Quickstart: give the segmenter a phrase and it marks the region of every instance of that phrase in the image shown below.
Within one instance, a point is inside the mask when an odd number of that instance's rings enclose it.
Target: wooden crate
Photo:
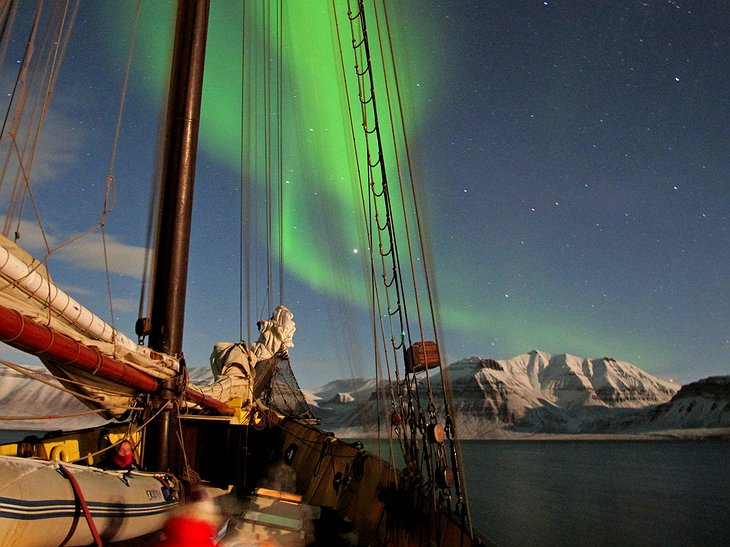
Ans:
[[[440,358],[438,345],[432,341],[426,341],[422,342],[415,342],[406,350],[405,357],[406,372],[410,373],[419,372],[428,369],[436,368],[440,366]]]

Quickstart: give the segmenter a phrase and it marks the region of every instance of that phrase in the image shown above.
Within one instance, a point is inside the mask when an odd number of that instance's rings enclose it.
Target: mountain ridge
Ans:
[[[641,434],[665,430],[730,427],[730,396],[721,390],[716,401],[707,402],[707,397],[695,387],[687,387],[683,393],[691,393],[674,400],[682,390],[679,384],[658,378],[627,362],[608,357],[590,359],[569,354],[554,354],[534,350],[509,359],[498,360],[473,356],[456,361],[448,367],[452,391],[451,404],[461,438],[491,438],[514,434],[568,434],[572,435]],[[373,379],[366,382],[333,382],[309,392],[309,400],[325,426],[343,435],[373,435],[372,417],[379,414]],[[704,390],[716,392],[715,381],[705,381]],[[381,411],[379,424],[388,424],[388,418]],[[440,382],[432,382],[432,389],[440,391]]]
[[[460,439],[502,438],[523,435],[633,435],[665,431],[730,428],[730,376],[709,377],[683,386],[654,376],[627,362],[605,357],[590,359],[569,354],[555,354],[535,350],[509,359],[498,360],[475,356],[460,359],[448,366],[452,409]],[[323,427],[343,437],[374,436],[388,426],[390,419],[385,402],[386,385],[367,378],[333,380],[321,387],[303,391]],[[30,419],[21,421],[0,420],[0,429],[45,430],[84,428],[105,423],[100,417],[79,414],[89,410],[74,397],[45,385],[4,366],[0,371],[0,418],[20,414],[79,415],[61,420]],[[211,382],[212,374],[208,367],[191,367],[188,374],[195,383]],[[442,390],[437,370],[431,373],[433,391]],[[41,372],[43,367],[30,367]]]

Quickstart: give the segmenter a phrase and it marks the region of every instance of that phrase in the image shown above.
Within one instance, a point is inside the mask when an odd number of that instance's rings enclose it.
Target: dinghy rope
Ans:
[[[62,465],[58,465],[61,472],[70,482],[75,495],[80,505],[95,542],[98,547],[102,547],[103,545],[102,541],[80,486],[72,472],[66,467]],[[70,538],[69,536],[62,543],[61,545],[65,545]],[[72,534],[73,528],[69,533]]]

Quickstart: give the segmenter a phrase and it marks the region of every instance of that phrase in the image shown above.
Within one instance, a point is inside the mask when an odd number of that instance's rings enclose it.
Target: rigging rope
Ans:
[[[429,491],[434,507],[452,507],[451,487],[456,487],[456,510],[467,524],[468,533],[472,534],[463,482],[461,460],[455,440],[455,426],[451,413],[451,396],[446,367],[440,356],[429,264],[413,173],[410,148],[404,125],[404,111],[401,98],[387,12],[383,3],[383,13],[387,36],[382,31],[378,2],[374,6],[379,50],[383,57],[382,76],[390,132],[388,153],[393,155],[400,196],[400,210],[404,225],[404,237],[407,247],[411,286],[405,287],[394,220],[396,204],[391,197],[392,190],[386,165],[385,135],[381,130],[373,62],[363,0],[358,0],[356,12],[348,0],[349,16],[364,138],[365,162],[369,192],[368,206],[362,208],[372,229],[368,231],[371,247],[372,272],[377,261],[383,290],[382,295],[377,285],[373,285],[373,305],[380,319],[382,340],[385,344],[385,321],[389,326],[395,367],[393,383],[387,347],[384,352],[388,372],[392,414],[391,427],[401,442],[409,471],[414,477],[420,475],[420,467],[425,466],[427,481],[422,485]],[[412,233],[416,234],[422,261],[420,275],[424,281],[430,314],[430,329],[436,341],[437,363],[441,370],[442,405],[438,407],[429,369],[429,358],[424,350],[424,366],[422,371],[406,369],[405,380],[401,382],[397,354],[402,349],[405,360],[409,359],[407,350],[415,353],[414,338],[425,348],[426,333]],[[408,304],[414,302],[418,330],[416,336],[411,332]],[[416,226],[411,226],[408,212],[409,206],[413,208]],[[422,401],[419,385],[423,381],[427,397]],[[399,142],[405,147],[405,164],[400,157]],[[394,82],[396,111],[390,85],[391,77]],[[445,419],[445,429],[438,423],[440,411]],[[444,441],[448,442],[451,461],[450,468]],[[401,124],[402,136],[396,133],[397,121]],[[373,249],[375,240],[377,235],[378,254]],[[390,57],[391,66],[387,67],[386,54]],[[410,186],[404,181],[407,176],[410,180]]]
[[[242,33],[241,130],[240,171],[241,190],[240,213],[241,222],[239,251],[241,264],[239,284],[240,339],[252,339],[252,324],[266,314],[266,308],[274,306],[275,298],[282,304],[284,292],[284,239],[283,112],[283,92],[284,4],[282,0],[274,3],[244,4],[242,11],[246,31]],[[254,242],[259,240],[259,224],[262,224],[263,262],[259,267],[259,252]],[[264,82],[262,91],[249,83],[255,79]],[[259,196],[255,191],[259,180],[264,188]],[[261,217],[255,203],[264,203]],[[278,258],[278,269],[274,269],[274,261]]]
[[[85,517],[95,543],[98,547],[102,547],[103,544],[96,525],[90,511],[82,490],[77,480],[71,471],[66,467],[60,464],[60,468],[65,476],[71,484],[72,488]],[[66,544],[65,540],[62,544]]]
[[[284,37],[283,14],[283,0],[279,0],[278,7],[277,29],[278,43],[277,68],[277,98],[276,113],[277,145],[278,153],[277,164],[278,186],[278,250],[279,272],[279,303],[284,305],[284,273],[285,259],[284,236],[284,191],[283,168],[284,149],[283,136],[283,122],[284,118],[283,105],[283,41]]]
[[[369,227],[374,225],[374,229],[369,228],[372,270],[375,274],[375,259],[372,233],[376,233],[378,237],[379,259],[385,293],[385,311],[381,307],[380,291],[377,284],[373,282],[373,293],[378,316],[382,318],[387,315],[391,333],[395,330],[399,333],[397,337],[391,334],[391,344],[395,350],[402,348],[405,341],[404,317],[405,309],[402,305],[403,301],[396,249],[395,238],[393,233],[392,216],[389,205],[387,180],[380,137],[375,100],[375,94],[367,42],[366,30],[362,29],[362,34],[356,38],[354,22],[364,17],[364,7],[360,4],[356,15],[350,14],[351,31],[353,36],[353,47],[356,54],[356,69],[365,140],[369,194],[374,198],[368,200],[367,218],[372,219],[367,223]],[[377,161],[373,162],[369,160],[373,155],[370,149],[369,133],[378,136]],[[389,374],[389,383],[391,387],[391,400],[395,401],[389,356],[391,352],[385,351],[385,359]],[[373,170],[379,164],[381,168],[381,190],[375,190],[375,180]],[[385,214],[386,220],[382,225],[379,221],[381,215],[378,198],[384,198],[386,210]],[[396,385],[400,386],[397,358],[395,364]],[[370,130],[368,124],[369,118],[368,105],[372,111],[373,126]],[[391,276],[389,281],[385,260],[389,256]],[[400,327],[394,329],[392,320],[398,314]],[[380,320],[381,338],[385,340],[384,325]],[[382,234],[387,231],[388,235],[387,242],[383,243]],[[369,77],[369,86],[362,81],[365,75]],[[395,292],[395,298],[391,297],[391,292]],[[364,62],[365,68],[359,69]]]
[[[15,225],[15,241],[21,237],[21,226],[26,201],[31,204],[39,231],[44,241],[46,252],[41,262],[47,265],[49,257],[56,252],[99,229],[105,266],[109,321],[116,336],[107,238],[105,228],[107,215],[113,207],[114,183],[114,169],[136,35],[139,23],[141,0],[137,1],[137,6],[110,157],[110,165],[106,180],[100,218],[96,224],[52,247],[31,186],[31,177],[39,139],[48,114],[51,99],[63,60],[66,54],[79,9],[79,1],[62,3],[51,3],[50,13],[43,19],[43,2],[37,9],[18,74],[17,81],[10,103],[14,105],[15,111],[9,131],[2,136],[9,138],[10,144],[3,168],[3,180],[7,180],[11,157],[17,162],[17,168],[14,187],[7,213],[3,233],[7,236],[13,221]],[[36,97],[28,116],[26,111],[32,97]],[[23,143],[21,148],[20,139],[24,135]]]
[[[94,397],[84,395],[73,390],[68,389],[61,385],[56,384],[55,382],[60,382],[64,384],[76,385],[85,388],[100,392],[109,396],[130,397],[129,393],[118,392],[95,384],[94,385],[66,378],[59,378],[51,374],[34,371],[26,367],[12,363],[4,359],[0,359],[0,363],[28,377],[45,384],[57,390],[71,394],[75,397],[80,398],[96,403],[104,402]],[[131,410],[135,410],[138,408],[121,405],[114,405],[120,408]]]
[[[15,19],[15,14],[17,10],[18,4],[15,0],[4,3],[0,6],[2,20],[0,34],[0,44],[2,44],[0,52],[0,80],[1,78],[3,69],[13,27],[12,23]],[[6,109],[2,124],[0,127],[0,144],[5,136],[5,131],[12,108],[13,101],[12,100],[16,93],[21,76],[22,71],[18,71],[15,78],[12,90],[10,93],[10,100]],[[31,42],[27,40],[23,57],[27,56],[27,50]]]
[[[251,155],[251,143],[255,143],[256,139],[247,139],[245,120],[249,118],[251,107],[245,103],[247,98],[250,103],[251,95],[245,93],[247,78],[247,74],[251,72],[250,64],[245,61],[249,58],[248,52],[252,49],[250,36],[254,33],[245,32],[241,34],[241,117],[240,127],[241,143],[239,164],[241,192],[240,196],[239,247],[239,339],[251,340],[251,264],[252,260],[251,245],[245,243],[251,235],[251,219],[252,215],[251,198],[251,175],[247,176],[246,162]],[[246,11],[248,4],[244,3],[241,7],[242,25],[245,30],[248,21],[256,18],[249,18]]]
[[[107,175],[101,216],[99,226],[101,234],[106,277],[107,293],[111,325],[114,333],[116,333],[114,308],[112,295],[111,276],[109,265],[108,247],[105,228],[107,213],[113,209],[113,202],[110,204],[110,198],[114,193],[115,184],[114,173],[118,146],[119,142],[128,87],[140,18],[142,4],[141,0],[137,0],[133,25],[128,50],[127,62],[120,95],[119,105],[110,155],[110,163]]]
[[[7,237],[18,207],[15,235],[16,241],[20,236],[20,224],[26,199],[30,199],[40,231],[47,250],[49,245],[41,218],[30,188],[30,178],[36,154],[37,146],[46,117],[56,79],[74,23],[78,1],[69,18],[68,11],[68,3],[53,5],[49,17],[50,23],[43,27],[44,31],[39,52],[47,51],[47,57],[34,61],[37,34],[41,26],[42,5],[37,9],[24,57],[19,69],[21,86],[17,91],[18,98],[12,124],[9,132],[10,144],[3,169],[2,180],[6,180],[7,170],[13,157],[18,162],[14,186],[3,232]],[[27,103],[33,89],[37,90],[32,108],[30,121],[25,123],[26,131],[22,152],[18,140]],[[37,69],[42,69],[41,77],[37,77]],[[13,96],[11,103],[16,102]]]
[[[446,423],[446,432],[451,444],[452,466],[455,470],[456,488],[458,498],[457,503],[464,507],[467,520],[469,519],[468,498],[466,494],[466,484],[460,452],[457,448],[456,426],[451,411],[452,389],[449,380],[449,376],[444,369],[444,363],[439,359],[441,370],[440,378],[444,400],[444,411]],[[405,124],[401,124],[408,173],[410,174],[411,194],[414,198],[413,202],[414,214],[418,235],[423,233],[421,214],[416,192],[410,141],[405,130]],[[426,248],[425,238],[419,237],[420,252],[424,260],[423,275],[428,301],[435,301],[433,286],[429,269],[430,261],[426,259],[431,255]],[[405,119],[399,80],[397,71],[393,71],[393,78],[399,116],[401,120]],[[435,306],[430,306],[430,319],[436,345],[440,347],[439,332],[437,328],[436,311]],[[387,36],[387,43],[392,44],[391,29],[387,12],[387,4],[383,2],[383,10]],[[379,14],[376,2],[375,12],[379,37],[381,36],[380,29]],[[424,336],[421,316],[419,308],[418,316],[422,341]],[[415,272],[411,247],[409,241],[409,251],[412,271]],[[393,49],[389,48],[392,66],[396,66]],[[387,78],[384,74],[389,99],[387,104],[391,104]],[[471,532],[471,522],[467,522],[469,528]],[[410,232],[406,227],[406,233],[408,237]],[[396,164],[400,167],[400,162],[396,161]],[[393,138],[397,140],[394,131]],[[419,300],[416,296],[416,306]],[[385,50],[381,44],[381,51]],[[414,276],[414,286],[416,285]]]

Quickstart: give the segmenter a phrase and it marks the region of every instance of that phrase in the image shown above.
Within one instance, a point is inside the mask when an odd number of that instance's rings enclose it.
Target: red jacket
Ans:
[[[193,518],[189,516],[174,516],[167,521],[163,529],[165,539],[158,543],[156,547],[216,547],[215,539],[217,531],[212,523],[202,520]]]

